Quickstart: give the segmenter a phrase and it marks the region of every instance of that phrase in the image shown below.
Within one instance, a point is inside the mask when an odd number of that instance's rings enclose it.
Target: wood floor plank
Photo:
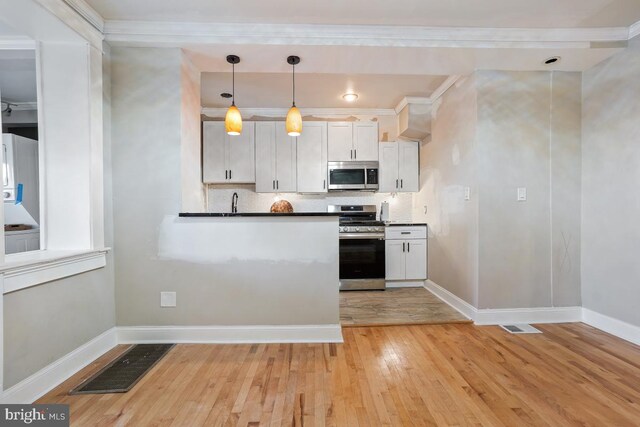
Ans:
[[[76,426],[346,426],[533,426],[636,426],[640,424],[640,348],[582,324],[539,325],[542,334],[512,335],[497,327],[478,327],[466,324],[344,328],[344,344],[306,344],[176,345],[129,393],[98,395],[67,395],[68,391],[127,348],[116,348],[44,396],[38,403],[65,403],[71,406],[71,425]]]

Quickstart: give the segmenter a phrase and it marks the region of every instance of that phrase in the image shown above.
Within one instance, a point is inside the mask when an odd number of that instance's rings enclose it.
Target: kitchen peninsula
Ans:
[[[328,213],[182,213],[177,216],[166,216],[161,225],[158,244],[158,257],[173,264],[179,280],[198,291],[197,301],[181,302],[176,306],[190,318],[191,323],[206,325],[274,325],[264,337],[251,337],[262,341],[294,341],[298,330],[308,338],[310,333],[316,333],[318,341],[340,341],[339,312],[339,269],[338,215]],[[277,336],[271,335],[274,329],[283,333]],[[206,300],[206,311],[199,306]]]

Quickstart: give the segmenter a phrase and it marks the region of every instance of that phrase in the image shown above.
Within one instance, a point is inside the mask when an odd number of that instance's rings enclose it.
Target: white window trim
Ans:
[[[106,255],[110,248],[99,249],[78,251],[36,251],[17,254],[0,266],[0,274],[4,277],[2,293],[6,294],[78,274],[106,267]]]

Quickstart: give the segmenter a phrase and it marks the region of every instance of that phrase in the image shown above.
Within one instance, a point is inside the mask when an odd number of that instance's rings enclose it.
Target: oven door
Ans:
[[[360,290],[385,289],[385,246],[384,235],[381,233],[341,233],[339,244],[339,268],[340,290]]]

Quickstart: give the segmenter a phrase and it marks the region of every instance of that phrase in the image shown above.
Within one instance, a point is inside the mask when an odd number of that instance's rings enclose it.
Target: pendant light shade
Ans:
[[[239,110],[236,106],[232,104],[227,111],[225,118],[225,129],[228,135],[240,135],[242,131],[242,119],[241,114]]]
[[[299,109],[294,105],[289,110],[286,119],[286,129],[289,136],[300,136],[302,129],[302,119],[301,114]]]
[[[232,103],[227,112],[225,118],[225,129],[228,135],[240,135],[242,131],[242,119],[240,111],[235,105],[235,64],[240,63],[240,58],[235,55],[228,55],[226,59],[228,63],[232,64]]]
[[[292,78],[293,98],[292,106],[288,112],[285,123],[287,132],[289,136],[299,136],[302,131],[302,118],[301,114],[299,110],[295,104],[295,66],[300,62],[300,58],[297,56],[290,56],[286,59],[288,64],[292,65],[293,69]]]

